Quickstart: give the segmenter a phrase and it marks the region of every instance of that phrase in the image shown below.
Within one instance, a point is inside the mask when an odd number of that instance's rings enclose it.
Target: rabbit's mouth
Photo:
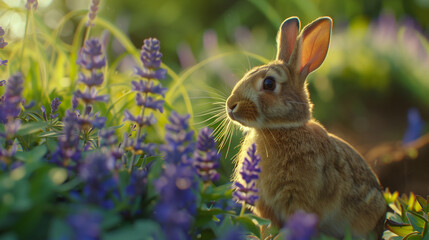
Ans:
[[[249,102],[238,102],[237,104],[233,104],[229,106],[228,106],[226,110],[229,118],[235,122],[239,123],[240,125],[247,126],[255,125],[251,123],[255,121],[256,121],[258,116],[256,107],[253,103]]]

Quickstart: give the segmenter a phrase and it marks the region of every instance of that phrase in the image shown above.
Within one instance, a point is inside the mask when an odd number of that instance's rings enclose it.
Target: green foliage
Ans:
[[[389,203],[389,207],[394,211],[388,213],[386,223],[387,230],[384,234],[385,239],[394,239],[429,239],[429,224],[428,220],[429,208],[429,198],[427,199],[420,196],[416,196],[412,193],[408,196],[404,195],[398,198],[398,192],[391,193],[387,190],[385,194],[386,201]]]

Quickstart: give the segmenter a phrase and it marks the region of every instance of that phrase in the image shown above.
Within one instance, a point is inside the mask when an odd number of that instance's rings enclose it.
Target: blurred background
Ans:
[[[234,85],[246,71],[255,66],[266,63],[275,57],[276,51],[275,39],[278,27],[283,20],[291,16],[298,16],[303,26],[320,16],[330,16],[334,22],[331,44],[326,60],[318,70],[309,76],[309,91],[314,104],[314,116],[331,132],[350,142],[362,154],[377,173],[383,186],[404,193],[411,191],[424,195],[429,194],[429,139],[428,135],[429,109],[429,0],[255,0],[219,0],[213,1],[175,0],[140,1],[136,0],[102,0],[99,15],[121,29],[131,40],[136,47],[140,47],[144,38],[155,37],[160,40],[164,63],[183,78],[183,82],[190,97],[196,130],[209,124],[214,128],[220,125],[216,121],[216,114],[224,108],[220,103],[227,97]],[[65,14],[73,10],[87,11],[90,0],[39,0],[39,15],[47,27],[54,29]],[[1,11],[0,22],[9,32],[10,37],[18,39],[23,36],[25,21],[25,10],[21,11]],[[242,133],[236,130],[223,148],[222,181],[228,181],[233,167],[232,159],[237,152]],[[103,28],[95,26],[91,36],[103,36],[109,46],[108,59],[115,59],[126,51],[115,38],[105,33]],[[64,26],[59,34],[65,42],[72,42],[79,19],[71,19]],[[132,60],[124,56],[115,70],[131,75]],[[22,0],[2,0],[10,7],[20,7],[26,3]],[[184,104],[174,104],[175,108],[183,113],[187,111]],[[185,102],[173,91],[168,97],[175,100]],[[217,131],[220,141],[224,139],[221,125]],[[175,86],[170,78],[165,86]]]

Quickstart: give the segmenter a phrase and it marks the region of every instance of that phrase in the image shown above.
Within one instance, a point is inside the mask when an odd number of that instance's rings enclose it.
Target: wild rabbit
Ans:
[[[332,21],[330,17],[321,17],[306,26],[299,35],[300,21],[296,16],[285,20],[280,27],[277,39],[277,58],[269,64],[253,68],[235,86],[226,103],[228,117],[248,131],[240,150],[234,175],[235,180],[241,181],[239,171],[248,148],[252,143],[256,144],[258,152],[261,156],[261,172],[257,183],[259,198],[255,205],[254,212],[259,216],[270,219],[275,226],[281,227],[290,215],[299,210],[318,214],[320,231],[339,238],[344,236],[346,230],[350,229],[354,236],[363,237],[372,232],[381,237],[387,207],[383,195],[378,179],[364,160],[348,143],[336,136],[327,132],[322,125],[312,118],[312,106],[307,88],[306,76],[321,65],[326,56],[330,40]]]

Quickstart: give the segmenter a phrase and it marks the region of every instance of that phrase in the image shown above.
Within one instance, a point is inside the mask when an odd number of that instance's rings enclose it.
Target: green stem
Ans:
[[[22,40],[22,44],[20,56],[20,63],[21,73],[23,70],[23,60],[25,45],[25,39],[27,38],[29,25],[30,12],[32,11],[31,9],[27,11],[26,18],[25,29],[24,36]]]
[[[243,200],[242,205],[242,206],[239,217],[242,217],[244,215],[246,208],[246,204]]]

